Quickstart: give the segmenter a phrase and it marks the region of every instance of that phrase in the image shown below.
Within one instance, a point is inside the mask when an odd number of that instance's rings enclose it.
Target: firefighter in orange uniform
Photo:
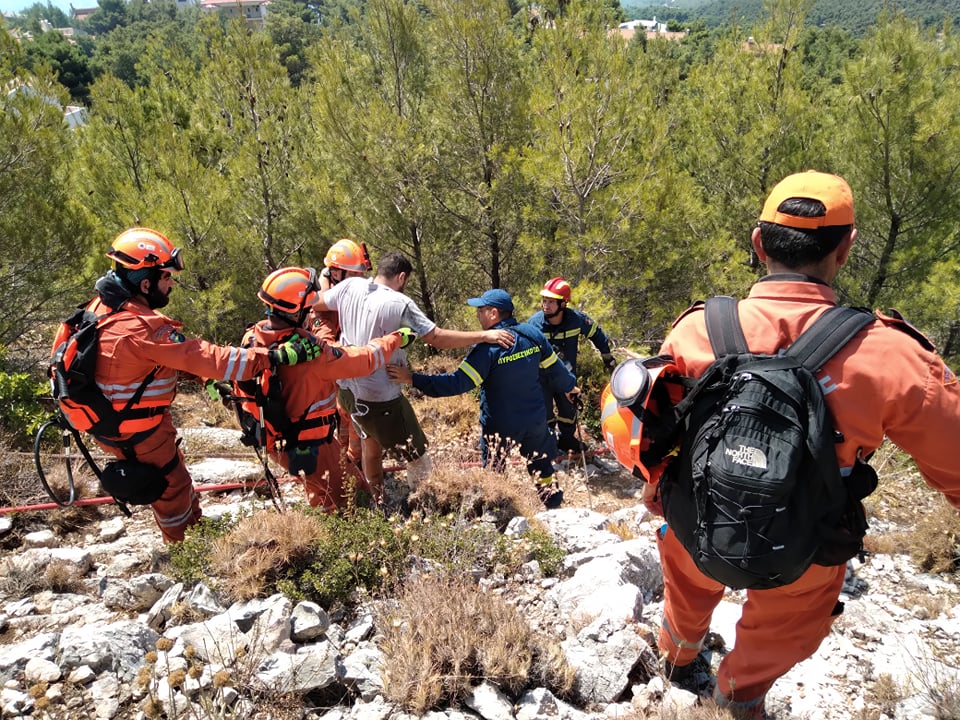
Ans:
[[[924,480],[960,509],[960,469],[953,451],[960,433],[960,384],[926,338],[896,314],[877,313],[877,318],[825,364],[818,376],[841,443],[836,445],[839,464],[846,477],[858,458],[867,458],[887,438],[914,458]],[[773,353],[787,347],[838,299],[831,284],[847,260],[856,237],[852,192],[842,177],[811,171],[788,176],[771,190],[752,235],[753,248],[770,273],[753,286],[747,298],[739,302],[740,320],[748,347],[755,353]],[[759,719],[768,717],[764,707],[767,691],[793,666],[814,654],[844,608],[839,599],[846,567],[813,565],[795,582],[774,589],[748,590],[732,649],[720,663],[713,696],[718,705],[728,708],[736,718]],[[665,526],[656,534],[665,581],[664,613],[658,641],[670,677],[680,681],[693,670],[713,615],[726,587],[702,574],[672,531]],[[714,359],[701,305],[697,304],[678,318],[660,351],[672,357],[681,376],[699,377]],[[645,487],[644,500],[654,507],[654,494]],[[648,479],[656,483],[660,473],[653,472]]]
[[[95,380],[99,388],[119,412],[140,390],[140,397],[124,414],[117,437],[94,437],[103,450],[119,458],[133,460],[160,468],[168,486],[151,506],[165,543],[182,541],[186,527],[200,520],[202,512],[180,449],[169,408],[176,394],[178,370],[199,376],[232,381],[250,379],[275,364],[293,364],[317,358],[320,348],[309,340],[288,343],[274,349],[215,346],[201,339],[184,337],[180,324],[157,311],[167,305],[174,284],[173,275],[184,269],[181,251],[159,232],[146,228],[130,228],[116,237],[106,255],[114,261],[114,268],[96,282],[97,297],[87,307],[99,316],[121,309],[100,323],[99,350]],[[62,338],[58,336],[53,347],[59,346]]]
[[[340,347],[324,342],[321,358],[312,364],[279,369],[285,415],[284,420],[291,423],[280,438],[281,430],[267,421],[267,447],[271,457],[293,475],[303,474],[308,504],[331,511],[346,504],[349,494],[344,482],[346,476],[353,479],[356,488],[367,486],[355,464],[343,464],[336,434],[338,419],[336,379],[365,376],[384,366],[397,348],[406,346],[415,335],[407,329],[401,330],[373,340],[364,347]],[[319,281],[313,268],[287,267],[273,272],[264,281],[257,295],[265,304],[267,317],[249,328],[242,342],[243,347],[273,347],[297,337],[311,339],[310,332],[306,329],[312,306],[319,298]],[[239,394],[250,396],[249,383],[239,383]],[[257,412],[257,408],[248,406],[248,412]]]

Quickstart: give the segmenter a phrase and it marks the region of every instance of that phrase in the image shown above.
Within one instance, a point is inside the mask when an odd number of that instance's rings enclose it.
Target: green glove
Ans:
[[[206,392],[211,400],[215,402],[220,400],[221,398],[220,394],[216,386],[216,381],[213,379],[207,379],[204,385]]]
[[[402,327],[393,333],[400,335],[402,339],[401,341],[400,348],[405,348],[417,339],[418,335],[410,327]]]
[[[320,354],[323,347],[311,339],[299,336],[286,342],[269,351],[269,356],[271,364],[292,366],[304,362],[315,360]]]

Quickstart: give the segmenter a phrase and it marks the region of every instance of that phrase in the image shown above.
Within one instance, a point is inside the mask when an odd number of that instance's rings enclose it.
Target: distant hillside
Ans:
[[[817,0],[807,18],[809,25],[839,27],[857,36],[863,35],[868,27],[873,24],[884,7],[903,11],[907,17],[918,20],[926,26],[940,26],[946,17],[960,20],[960,0],[859,0],[853,3],[846,0]],[[709,28],[736,23],[750,25],[760,17],[762,9],[761,0],[671,0],[665,3],[644,5],[622,3],[627,16],[633,18],[649,18],[654,16],[663,21],[674,18],[684,22],[703,21]]]

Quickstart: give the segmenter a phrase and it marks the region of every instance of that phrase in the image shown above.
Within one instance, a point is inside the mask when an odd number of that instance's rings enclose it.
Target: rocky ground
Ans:
[[[383,719],[401,715],[383,700],[373,616],[362,608],[355,617],[329,617],[322,608],[277,597],[226,606],[203,586],[184,587],[163,573],[164,551],[149,514],[141,508],[128,520],[108,506],[99,520],[64,537],[32,524],[29,534],[1,516],[3,594],[0,598],[0,705],[3,717],[97,718],[182,717],[287,717]],[[545,579],[534,564],[512,578],[485,578],[481,584],[519,607],[536,630],[557,637],[578,674],[573,702],[562,702],[543,687],[509,698],[493,686],[479,686],[463,708],[446,710],[447,717],[583,719],[604,717],[687,718],[696,696],[667,685],[656,672],[656,655],[650,644],[660,619],[662,583],[652,536],[659,522],[638,504],[636,482],[601,453],[589,463],[568,461],[559,476],[567,497],[564,508],[537,516],[568,552],[563,574]],[[867,720],[960,718],[960,587],[949,577],[920,573],[906,554],[876,551],[865,563],[851,563],[844,589],[845,612],[816,655],[790,672],[771,692],[768,705],[777,719]],[[257,474],[257,466],[226,451],[227,459],[195,458],[190,467],[198,485]],[[730,593],[715,614],[709,660],[715,665],[733,642],[743,593]],[[81,581],[71,592],[16,592],[58,560],[79,569]],[[265,688],[283,687],[327,702],[286,710],[258,706],[255,684]],[[213,456],[235,433],[196,429],[186,433],[187,445]],[[269,511],[268,503],[233,493],[204,496],[205,515],[215,515],[252,502]],[[891,520],[874,520],[874,532],[895,537],[910,521],[887,512]],[[249,672],[243,686],[225,680],[217,671],[235,667],[241,657]],[[144,659],[162,636],[170,643],[146,671]],[[137,676],[147,671],[157,674],[147,692],[138,689]],[[508,532],[522,536],[526,520],[518,517]],[[169,679],[179,669],[186,677],[173,688]],[[186,647],[199,648],[203,670],[191,654]],[[144,704],[151,696],[159,700],[155,709]]]

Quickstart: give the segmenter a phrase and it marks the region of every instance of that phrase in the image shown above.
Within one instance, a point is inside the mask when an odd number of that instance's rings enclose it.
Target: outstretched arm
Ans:
[[[505,348],[511,348],[515,341],[514,335],[506,330],[458,331],[435,327],[433,331],[422,336],[421,339],[428,344],[439,349],[453,349],[486,343],[497,344]]]

